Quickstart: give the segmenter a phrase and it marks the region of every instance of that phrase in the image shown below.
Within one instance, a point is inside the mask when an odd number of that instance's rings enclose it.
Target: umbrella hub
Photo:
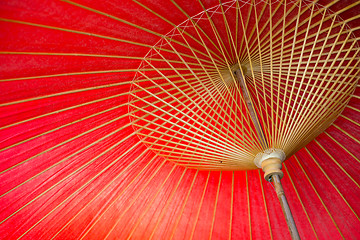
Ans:
[[[266,181],[271,181],[273,175],[275,174],[282,178],[284,174],[281,170],[282,168],[282,163],[286,158],[286,156],[283,150],[279,149],[275,149],[271,148],[272,149],[267,149],[257,154],[254,160],[255,165],[260,168],[264,171],[264,177]]]

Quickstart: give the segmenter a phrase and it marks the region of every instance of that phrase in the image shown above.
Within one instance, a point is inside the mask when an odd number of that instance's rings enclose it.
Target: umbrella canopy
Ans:
[[[358,85],[359,65],[359,1],[188,1],[184,0],[140,1],[68,1],[24,1],[0,2],[0,59],[0,120],[0,236],[5,239],[249,239],[289,239],[290,235],[272,184],[263,179],[263,174],[253,161],[256,155],[270,148],[282,149],[288,158],[283,164],[283,183],[301,239],[359,239],[360,192],[359,187],[360,91]],[[244,96],[248,93],[256,114],[252,115]],[[235,70],[241,71],[242,84],[236,77]]]

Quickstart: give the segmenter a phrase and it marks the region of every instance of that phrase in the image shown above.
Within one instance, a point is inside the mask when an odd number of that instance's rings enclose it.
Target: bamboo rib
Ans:
[[[189,168],[197,169],[186,192],[173,225],[169,231],[170,238],[174,238],[200,170],[221,170],[214,201],[209,238],[214,237],[214,225],[217,218],[223,171],[248,169],[240,165],[253,164],[254,155],[268,148],[281,148],[290,156],[328,127],[338,115],[358,126],[360,124],[341,114],[351,97],[360,98],[353,95],[359,78],[359,39],[353,36],[353,30],[345,24],[352,19],[338,23],[338,14],[360,3],[355,3],[336,12],[329,12],[328,7],[340,1],[333,1],[323,8],[318,6],[316,1],[309,4],[299,0],[290,2],[293,6],[287,7],[287,0],[275,4],[270,0],[258,5],[252,0],[246,14],[240,6],[240,1],[219,2],[217,8],[205,9],[205,1],[197,0],[203,9],[202,13],[192,17],[173,0],[173,4],[187,19],[182,23],[176,25],[153,10],[136,0],[134,2],[172,26],[173,30],[164,35],[152,30],[117,17],[69,0],[64,0],[69,4],[112,19],[161,38],[154,46],[98,34],[2,18],[3,21],[106,39],[149,49],[149,53],[145,57],[82,53],[28,52],[0,52],[0,54],[44,56],[73,56],[97,58],[107,58],[143,61],[139,69],[121,69],[67,73],[39,76],[32,76],[0,80],[0,82],[33,81],[37,79],[88,74],[135,73],[134,81],[94,86],[21,99],[2,103],[0,107],[9,106],[19,107],[24,103],[60,96],[119,86],[132,83],[130,92],[111,95],[31,117],[0,127],[0,131],[46,117],[96,103],[101,105],[103,101],[129,98],[128,102],[115,106],[110,104],[105,110],[83,117],[3,147],[0,152],[7,150],[67,127],[106,113],[129,106],[129,111],[98,126],[61,141],[0,172],[3,174],[99,129],[121,120],[125,122],[80,149],[72,150],[70,154],[3,193],[1,198],[95,145],[128,128],[134,127],[133,133],[110,145],[46,189],[2,220],[0,225],[25,209],[33,206],[34,202],[111,151],[137,135],[141,141],[132,146],[98,172],[45,213],[22,233],[20,239],[64,206],[108,169],[144,143],[147,147],[92,197],[74,216],[63,223],[63,227],[52,237],[55,238],[85,211],[125,173],[134,171],[131,181],[104,207],[104,211],[89,224],[79,237],[85,239],[104,216],[109,213],[125,191],[134,185],[157,159],[161,163],[151,170],[151,174],[129,205],[119,215],[105,238],[109,238],[121,227],[120,223],[158,173],[164,169],[165,161],[160,161],[162,157],[186,168],[173,166],[157,190],[149,196],[149,202],[143,206],[142,212],[133,219],[127,238],[132,238],[155,200],[170,180],[176,170],[181,171],[156,219],[155,226],[150,233],[150,239],[155,237],[162,221]],[[245,99],[234,74],[236,67],[242,72],[256,110],[259,124],[263,127],[267,144],[262,143],[257,136],[253,120],[246,109]],[[194,237],[210,178],[209,171],[190,234],[190,239]],[[313,156],[309,150],[304,148],[357,219],[358,215]],[[250,201],[249,177],[246,171],[246,191],[250,240],[253,231]],[[234,171],[232,177],[229,228],[229,239],[232,235],[234,207]],[[295,155],[296,160],[342,237],[343,235],[300,162]],[[325,149],[316,139],[315,142],[359,189],[359,184]],[[273,238],[263,183],[259,180],[271,239]],[[317,234],[290,175],[288,175],[316,238]],[[142,168],[134,170],[141,158],[150,155],[150,151],[157,153]],[[359,145],[359,140],[339,125],[332,125]],[[326,135],[358,162],[358,158],[325,131]],[[349,107],[358,112],[357,108]]]
[[[359,217],[342,194],[328,175],[320,165],[315,159],[313,155],[308,149],[309,148],[305,147],[306,152],[309,154],[314,162],[324,175],[326,178],[331,184],[336,191],[340,196],[345,203],[349,208],[351,211],[360,222],[360,218]]]
[[[22,141],[18,142],[14,144],[1,149],[0,148],[0,152],[9,149],[13,147],[29,141],[44,135],[55,131],[68,126],[87,119],[107,112],[116,109],[126,106],[128,104],[122,104],[120,105],[88,116],[81,119],[79,119],[68,124],[63,125],[59,127],[40,134],[26,139]],[[112,97],[118,97],[125,96],[128,94],[126,93],[122,93],[124,94],[115,95]],[[69,109],[70,108],[65,108],[67,109],[59,110],[51,113],[60,113],[58,112],[69,110]],[[96,101],[97,102],[110,99],[111,98],[105,98],[97,100]],[[9,126],[5,126],[1,128],[0,129],[4,129],[15,125],[13,124]],[[74,107],[82,106],[84,105],[78,105],[76,106],[72,106],[70,109],[74,109]],[[36,117],[40,117],[47,116],[50,114],[47,114],[38,116]],[[90,104],[95,102],[95,101],[91,101],[87,103]],[[33,120],[36,118],[32,118],[28,120]],[[7,171],[11,169],[12,168],[5,170]],[[4,171],[0,173],[0,174],[4,173]],[[18,124],[25,122],[23,121]]]
[[[304,212],[311,227],[316,239],[320,239],[318,237],[315,229],[313,223],[312,223],[310,218],[302,201],[298,191],[295,185],[291,175],[287,168],[286,163],[284,163],[284,168],[287,173],[287,177],[288,176],[298,198]]]
[[[209,240],[213,239],[212,238],[214,226],[215,219],[216,213],[218,202],[219,195],[221,183],[222,177],[222,171],[220,172],[219,181],[218,183],[216,195],[214,203],[214,208],[212,216],[211,227],[209,232],[210,236],[209,234]]]
[[[322,205],[325,209],[333,223],[341,236],[344,240],[344,237],[337,224],[333,218],[330,212],[326,206],[326,205],[323,201],[318,192],[311,181],[308,175],[304,169],[302,165],[298,159],[296,155],[293,157],[295,158],[297,163],[301,169],[306,178],[310,184],[313,190],[317,196],[320,201],[321,201]]]
[[[203,202],[208,185],[210,177],[210,172],[208,172],[207,178],[205,184],[204,183],[204,188],[202,194],[199,204],[199,205],[195,219],[191,232],[189,239],[193,239],[193,236],[195,232],[195,230],[199,217]]]
[[[81,208],[81,210],[76,213],[58,232],[56,232],[51,239],[55,239],[67,226],[71,224],[71,222],[75,220],[76,217],[80,215],[84,210],[85,212],[86,207],[90,206],[91,203],[101,196],[102,193],[112,184],[120,177],[122,176],[122,174],[130,167],[127,167],[122,171],[110,182],[100,191],[99,190],[98,194],[93,197],[85,206]],[[123,192],[124,192],[134,183],[136,179],[138,179],[145,170],[152,164],[154,160],[157,156],[155,154],[150,160],[145,167],[141,169],[141,170],[128,184],[117,196],[121,196]],[[157,170],[161,168],[164,165],[160,165],[157,169],[154,170],[154,173],[157,173]],[[139,157],[137,157],[134,162],[136,162],[137,161]],[[147,151],[145,150],[141,155],[145,152]]]
[[[63,1],[73,5],[87,10],[113,19],[122,23],[126,24],[130,26],[144,31],[160,37],[164,37],[163,35],[147,28],[140,26],[130,22],[111,15],[100,11],[80,4],[69,0],[63,0]],[[165,36],[165,39],[169,41],[171,41],[180,45],[184,47],[188,47],[183,43],[178,41],[173,38]],[[195,51],[202,55],[206,56],[204,53],[196,49],[193,49],[193,51]]]
[[[162,163],[158,169],[152,174],[152,178],[151,176],[148,181],[143,187],[141,191],[139,191],[137,196],[133,202],[134,203],[136,199],[146,187],[147,185],[154,176],[156,176],[157,171],[162,167],[165,162],[162,162]],[[96,223],[99,219],[100,221],[101,215],[85,233],[82,238],[85,236]],[[112,203],[112,204],[109,205],[106,211],[103,212],[104,215],[105,213],[112,205],[113,204],[116,202],[116,198]],[[127,209],[125,212],[123,212],[121,216],[124,216],[126,211],[131,207],[129,205]],[[119,217],[119,222],[121,218],[122,217]],[[119,197],[121,196],[120,194]]]
[[[261,188],[263,203],[265,208],[266,216],[268,224],[269,231],[270,235],[270,238],[273,239],[273,237],[271,225],[268,209],[267,205],[267,201],[265,196],[263,183],[262,179],[262,175],[259,169],[258,172],[260,184],[259,184]]]
[[[156,198],[160,191],[163,186],[160,187],[158,191],[154,196],[145,209],[145,211],[143,211],[137,222],[135,226],[128,236],[127,239],[131,239],[133,234],[138,226],[141,222],[142,219],[150,208],[152,203]],[[166,201],[164,207],[166,210],[166,206],[170,203],[169,202],[172,198],[177,190],[179,186],[182,181],[185,174],[188,169],[186,167],[183,171],[171,193],[170,196]],[[150,239],[152,239],[154,231],[157,227],[157,224],[149,238]],[[105,238],[106,240],[109,235],[110,235],[110,231]],[[164,211],[161,212],[164,213]],[[164,210],[163,208],[162,210]]]
[[[201,0],[197,0],[204,11],[192,19],[180,6],[173,2],[178,9],[188,17],[187,21],[177,26],[175,30],[188,48],[200,69],[196,70],[187,63],[187,58],[174,43],[163,38],[168,50],[176,55],[177,59],[167,60],[167,52],[162,52],[162,48],[153,47],[151,58],[162,59],[171,68],[159,68],[156,62],[146,60],[138,72],[142,77],[134,79],[134,85],[138,89],[135,95],[136,103],[133,108],[157,120],[141,118],[149,126],[142,128],[148,132],[139,132],[140,139],[152,131],[155,135],[144,142],[152,150],[164,158],[189,167],[215,169],[222,166],[224,156],[227,160],[228,167],[236,166],[247,153],[254,155],[263,149],[275,147],[284,149],[287,154],[291,154],[302,147],[328,125],[332,120],[322,121],[327,117],[334,119],[342,110],[354,86],[355,79],[354,68],[359,62],[357,40],[353,39],[352,31],[347,29],[345,24],[336,23],[338,13],[330,13],[327,9],[321,8],[314,2],[304,5],[299,1],[287,8],[283,6],[283,14],[280,9],[283,4],[287,5],[286,1],[277,3],[273,11],[271,2],[267,2],[259,7],[250,3],[250,12],[244,17],[238,3],[234,7],[235,20],[228,18],[224,4],[220,1],[217,9],[207,10]],[[251,87],[252,101],[259,119],[259,124],[264,128],[265,138],[270,145],[265,145],[258,139],[248,112],[244,112],[245,101],[233,72],[237,65]],[[171,97],[179,104],[175,107],[154,94],[136,82],[148,80],[154,87],[166,80],[180,93],[176,98],[171,91],[161,86],[157,87],[161,93]],[[211,63],[211,69],[203,64],[187,39],[187,34],[181,31],[183,25],[197,33],[193,36],[202,47]],[[190,91],[179,88],[167,76],[170,69],[190,87]],[[180,72],[186,69],[193,75],[193,79],[202,85],[196,89],[191,87],[193,83]],[[161,106],[142,98],[138,93],[146,94],[161,102]],[[175,128],[164,127],[167,133],[163,134],[158,121],[163,121],[170,127],[175,119]],[[209,48],[203,36],[208,40],[210,31],[215,40]],[[215,11],[223,21],[219,27],[216,22]],[[196,77],[200,73],[209,77],[209,81]],[[230,25],[233,21],[239,29],[232,31]],[[335,35],[332,30],[334,26],[342,28]],[[173,114],[180,111],[186,117],[180,118]],[[154,110],[150,111],[139,105],[141,102]],[[230,149],[240,143],[242,147],[235,151]],[[205,86],[205,81],[215,91],[210,92]],[[206,23],[209,27],[208,33],[201,27]],[[220,66],[214,59],[222,55]],[[269,11],[271,18],[265,18],[265,11]],[[184,96],[182,106],[178,96]],[[277,16],[281,16],[276,22],[271,21]],[[210,98],[202,95],[206,92]],[[164,117],[158,118],[158,112]],[[158,76],[154,79],[153,71]],[[142,124],[135,124],[138,129]],[[268,108],[273,109],[269,115]],[[313,34],[313,28],[318,30]],[[243,32],[243,37],[237,36]],[[219,146],[219,141],[225,142]],[[244,149],[249,149],[245,155]],[[250,30],[246,30],[251,23]],[[241,127],[244,123],[247,127]]]
[[[128,112],[127,114],[121,116],[105,123],[95,127],[67,140],[49,148],[25,160],[7,169],[0,173],[2,174],[24,163],[32,160],[41,155],[51,151],[52,150],[62,146],[69,142],[70,142],[91,132],[101,128],[118,120],[129,116]],[[89,148],[102,140],[106,138],[107,137],[103,138],[98,139],[100,140],[95,141],[89,145],[74,153],[51,166],[41,172],[37,174],[20,184],[15,188],[12,189],[1,195],[0,194],[0,198],[24,184],[28,182],[38,176],[39,176],[46,171],[50,169],[72,157]],[[131,124],[128,124],[118,130],[118,131],[122,130],[127,127],[131,126]],[[115,133],[113,131],[111,135]]]
[[[85,164],[80,167],[58,182],[37,196],[33,198],[17,210],[2,220],[0,223],[1,224],[3,223],[25,208],[27,207],[42,196],[46,194],[48,192],[53,189],[61,183],[81,170],[81,169],[85,168],[107,152],[114,148],[120,144],[124,141],[135,135],[136,134],[132,134],[130,135],[125,137],[123,140],[112,146],[112,148],[108,148],[106,152],[104,152],[96,157],[92,159]],[[111,135],[119,131],[120,130],[117,130],[96,141],[92,144],[91,144],[86,147],[90,147],[92,145],[97,143]],[[141,142],[138,142],[138,143],[132,146],[131,148],[127,149],[126,153],[127,153],[134,149]],[[112,165],[116,163],[121,157],[117,158],[117,159],[107,166],[108,168]],[[11,189],[11,191],[13,190],[15,189]],[[8,190],[8,192],[6,194],[10,192]],[[20,185],[16,186],[19,187]],[[4,196],[5,194],[1,195]]]
[[[230,67],[227,60],[226,59],[225,54],[222,47],[221,48],[221,43],[224,43],[219,39],[218,34],[219,33],[215,31],[216,29],[213,24],[210,24],[213,31],[216,37],[217,42],[218,42],[226,63],[227,68],[230,69]],[[214,66],[216,69],[227,91],[232,98],[234,98],[234,96],[226,84],[224,79],[219,70],[218,65],[217,67],[214,61],[213,62]],[[201,40],[204,44],[206,46],[202,39],[200,34],[199,33],[195,27],[195,29],[196,31]],[[236,103],[235,101],[236,109],[240,109],[240,108],[237,102]],[[210,53],[207,47],[206,48],[206,50],[210,57],[212,58]],[[207,14],[207,18],[210,22],[211,23],[209,16]],[[245,119],[245,121],[249,122],[249,118]],[[232,73],[231,72],[233,80],[234,78],[234,77]],[[235,117],[239,116],[236,113]],[[239,92],[238,86],[237,88],[238,92]],[[232,111],[233,113],[233,109],[229,109]],[[242,98],[242,102],[244,102],[243,100]]]
[[[101,175],[104,171],[112,166],[111,162],[104,170],[100,171],[99,172],[98,174],[85,184],[68,196],[67,196],[65,200],[64,200],[41,218],[41,219],[34,224],[19,237],[19,239],[23,237],[25,235],[51,214],[60,207],[66,202],[73,197],[87,186],[97,177]],[[143,154],[148,153],[148,150],[144,150],[144,152],[143,152],[137,157],[115,178],[109,183],[106,185],[104,189],[97,194],[97,197],[111,184],[119,177],[128,169],[138,161],[141,156],[143,156]],[[96,197],[92,199],[87,205],[89,205]],[[149,162],[153,162],[151,161],[156,157],[152,157],[154,158]]]

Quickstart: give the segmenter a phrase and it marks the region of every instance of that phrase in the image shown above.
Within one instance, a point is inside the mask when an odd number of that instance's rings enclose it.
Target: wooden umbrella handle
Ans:
[[[274,184],[276,193],[281,205],[283,212],[285,216],[286,220],[291,236],[293,240],[300,240],[300,237],[294,220],[289,206],[283,189],[279,175],[275,174],[270,177]]]

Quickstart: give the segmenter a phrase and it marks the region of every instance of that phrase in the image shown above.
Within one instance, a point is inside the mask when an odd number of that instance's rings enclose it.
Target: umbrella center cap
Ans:
[[[282,162],[285,160],[286,156],[283,150],[279,149],[270,148],[265,150],[264,151],[257,154],[254,160],[255,165],[260,168],[264,171],[264,177],[266,181],[271,181],[271,179],[272,175],[276,174],[277,176],[278,174],[281,179],[283,176],[283,172],[281,171],[282,167]]]

